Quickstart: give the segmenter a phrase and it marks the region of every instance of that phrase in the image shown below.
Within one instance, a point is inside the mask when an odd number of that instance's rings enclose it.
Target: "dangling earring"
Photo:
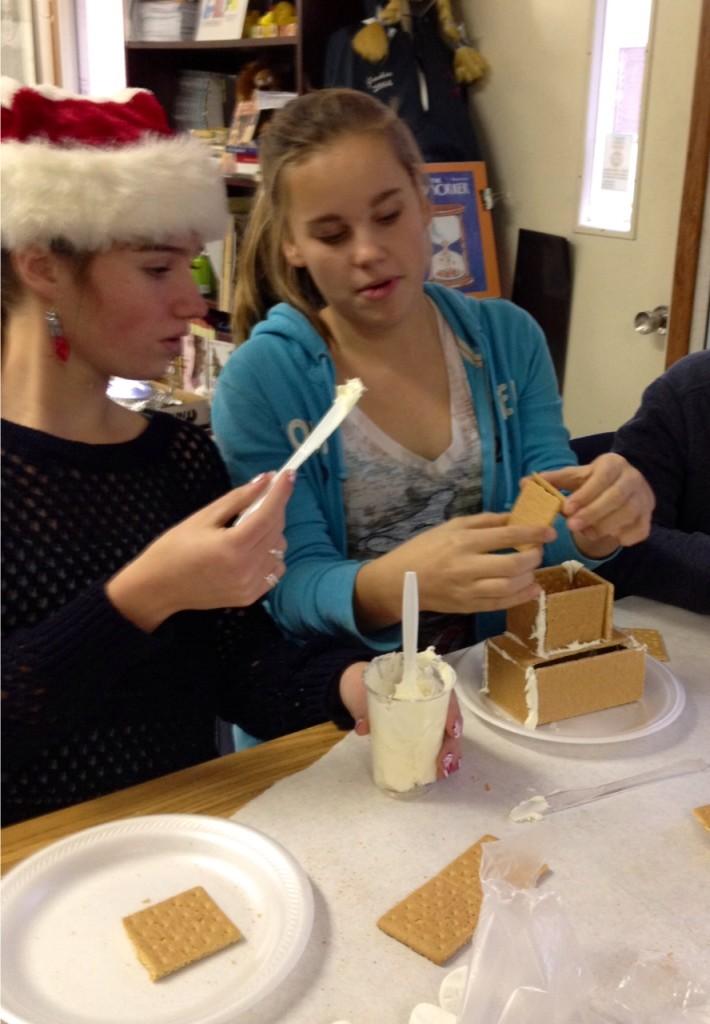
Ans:
[[[56,357],[62,362],[67,362],[70,352],[70,346],[64,334],[62,325],[58,315],[53,309],[46,312],[45,316]]]

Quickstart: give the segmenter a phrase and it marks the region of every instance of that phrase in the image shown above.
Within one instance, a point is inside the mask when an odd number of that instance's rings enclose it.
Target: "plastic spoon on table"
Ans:
[[[397,686],[397,691],[400,696],[416,696],[419,613],[418,584],[417,575],[415,571],[406,571],[404,577],[402,608],[403,671],[401,682]]]
[[[535,821],[550,813],[587,803],[609,794],[617,793],[629,788],[680,775],[704,771],[710,768],[710,762],[700,758],[683,760],[655,769],[599,785],[568,790],[558,790],[546,795],[537,795],[525,800],[512,809],[509,816],[512,821],[518,822]]]

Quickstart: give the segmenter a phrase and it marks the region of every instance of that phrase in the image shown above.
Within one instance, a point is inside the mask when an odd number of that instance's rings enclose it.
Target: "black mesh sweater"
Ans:
[[[139,438],[119,445],[92,445],[70,442],[5,421],[2,425],[2,822],[7,825],[216,757],[215,715],[237,722],[254,735],[266,739],[332,718],[345,728],[352,724],[337,695],[337,680],[344,666],[364,652],[334,648],[327,642],[299,648],[284,641],[260,605],[244,610],[179,613],[148,635],[121,616],[104,595],[104,582],[165,530],[225,492],[230,486],[221,458],[204,432],[165,414],[155,414]]]

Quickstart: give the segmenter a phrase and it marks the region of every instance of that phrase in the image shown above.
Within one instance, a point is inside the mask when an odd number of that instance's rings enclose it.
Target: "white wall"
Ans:
[[[574,223],[578,196],[577,175],[583,135],[586,103],[587,45],[591,29],[591,0],[463,0],[461,8],[469,36],[489,63],[490,69],[485,81],[471,90],[472,114],[487,159],[489,179],[495,189],[505,194],[494,210],[503,293],[509,296],[519,227],[568,236]]]
[[[638,236],[646,243],[643,251],[633,243],[574,233],[587,99],[588,53],[592,32],[593,0],[462,0],[460,8],[470,38],[492,66],[486,81],[470,90],[472,113],[488,163],[489,183],[505,195],[494,211],[503,293],[509,296],[519,227],[548,232],[568,238],[573,245],[574,289],[564,396],[566,419],[573,435],[614,428],[634,412],[643,387],[664,368],[664,340],[655,335],[646,341],[633,334],[633,313],[669,301],[687,138],[701,0],[656,0],[656,43],[652,58],[646,147],[642,155],[642,191],[653,170],[664,194],[674,188],[672,200],[663,206],[642,192]],[[595,326],[600,307],[619,306],[613,329]],[[635,273],[641,297],[631,296],[622,273]]]

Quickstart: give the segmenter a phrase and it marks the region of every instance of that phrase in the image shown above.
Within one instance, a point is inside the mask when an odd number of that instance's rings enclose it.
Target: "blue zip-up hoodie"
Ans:
[[[509,511],[518,491],[520,478],[528,473],[577,464],[561,416],[561,403],[545,339],[537,323],[521,309],[504,300],[474,300],[443,286],[428,284],[424,287],[458,338],[471,391],[481,440],[483,511]],[[273,307],[264,321],[257,325],[248,341],[233,353],[219,377],[212,410],[212,421],[216,439],[235,485],[243,483],[258,473],[280,467],[331,405],[335,392],[335,371],[326,343],[305,317],[284,302]],[[269,597],[269,611],[285,632],[296,637],[320,634],[354,637],[381,651],[400,646],[398,627],[365,636],[357,627],[353,607],[354,580],[362,563],[348,558],[346,522],[342,485],[346,472],[339,430],[302,468],[286,514],[287,573]],[[557,518],[558,539],[545,547],[546,565],[575,558],[592,568],[600,563],[581,556],[562,517]],[[501,613],[477,615],[475,639],[501,631],[503,619]]]

